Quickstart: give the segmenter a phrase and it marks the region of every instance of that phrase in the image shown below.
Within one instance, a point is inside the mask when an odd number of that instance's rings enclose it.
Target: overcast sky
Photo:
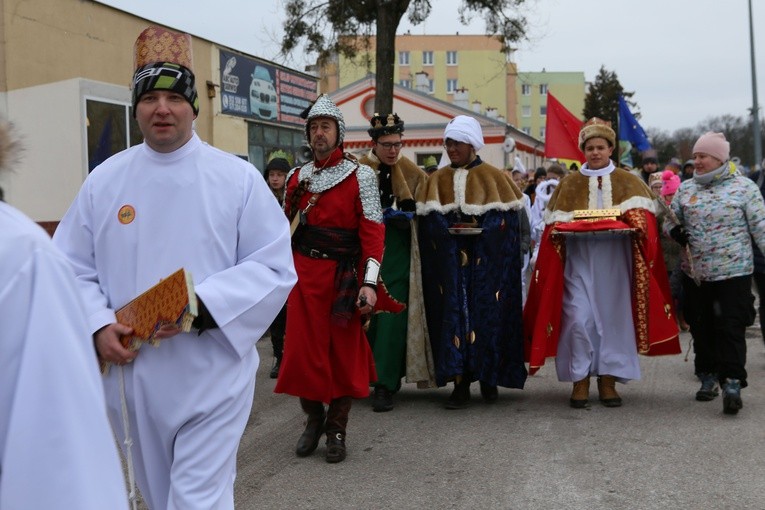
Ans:
[[[669,131],[694,126],[708,117],[726,114],[748,117],[752,104],[752,84],[747,0],[527,0],[525,10],[528,20],[529,41],[522,43],[515,57],[520,71],[584,71],[586,81],[593,80],[601,66],[616,72],[625,90],[635,92],[634,98],[642,115],[641,126]],[[97,0],[148,19],[206,38],[225,46],[300,69],[307,63],[303,56],[286,61],[278,57],[283,30],[283,0],[219,0],[212,2],[181,0]],[[432,0],[433,12],[424,24],[413,26],[403,22],[398,33],[428,34],[485,33],[484,21],[478,17],[465,27],[457,21],[457,10],[460,0]],[[753,0],[755,27],[755,51],[758,70],[758,103],[765,104],[765,6],[761,1]]]

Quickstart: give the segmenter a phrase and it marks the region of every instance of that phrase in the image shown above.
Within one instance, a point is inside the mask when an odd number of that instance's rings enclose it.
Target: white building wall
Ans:
[[[7,92],[7,119],[13,123],[16,136],[20,139],[22,150],[19,161],[14,170],[3,176],[0,185],[4,188],[6,201],[20,209],[35,221],[56,221],[61,219],[76,195],[88,173],[87,165],[86,98],[95,99],[122,104],[130,104],[130,92],[127,86],[123,87],[82,79],[73,79],[54,83]]]

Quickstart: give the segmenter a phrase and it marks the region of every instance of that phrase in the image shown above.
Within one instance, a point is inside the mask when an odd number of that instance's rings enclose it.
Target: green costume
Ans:
[[[359,162],[373,168],[378,176],[386,228],[385,239],[385,249],[381,267],[381,276],[391,297],[402,303],[407,303],[407,310],[397,314],[379,314],[372,317],[367,334],[373,351],[378,377],[377,386],[381,386],[394,393],[401,387],[401,379],[406,376],[408,381],[427,387],[432,385],[432,377],[427,370],[429,353],[423,350],[425,343],[422,333],[424,326],[421,287],[418,278],[412,278],[412,268],[419,275],[419,257],[412,250],[412,236],[417,234],[413,227],[414,197],[418,187],[424,184],[427,175],[409,159],[401,156],[392,167],[381,162],[371,150]],[[408,364],[408,358],[417,358],[414,362]],[[407,364],[413,365],[413,370],[407,370]],[[408,342],[409,337],[414,337],[412,341]]]

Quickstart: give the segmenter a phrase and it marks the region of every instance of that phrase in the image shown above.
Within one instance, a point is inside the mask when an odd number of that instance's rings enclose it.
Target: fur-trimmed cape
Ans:
[[[484,162],[469,169],[456,169],[449,166],[443,167],[431,174],[425,186],[420,189],[417,195],[417,215],[425,215],[434,211],[445,213],[459,209],[463,213],[471,215],[479,215],[491,210],[519,210],[523,208],[522,193],[512,181],[497,168]]]
[[[598,178],[586,176],[579,172],[575,172],[565,177],[565,186],[559,184],[549,201],[545,215],[545,223],[549,224],[561,221],[567,222],[573,220],[573,210],[597,209],[596,201]],[[630,209],[640,208],[648,211],[655,215],[657,211],[655,197],[644,182],[629,172],[617,167],[613,172],[600,178],[603,192],[603,208],[619,207],[623,213]]]
[[[398,202],[406,200],[414,200],[416,195],[417,190],[423,186],[428,175],[407,157],[400,157],[396,163],[391,168],[391,174],[392,192]],[[377,173],[381,162],[371,149],[368,154],[362,156],[359,160],[360,163],[370,166]]]

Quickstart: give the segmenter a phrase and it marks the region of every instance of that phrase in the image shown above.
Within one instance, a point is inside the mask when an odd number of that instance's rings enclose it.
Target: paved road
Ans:
[[[236,493],[237,509],[423,509],[427,508],[544,509],[765,509],[765,350],[757,329],[750,328],[748,365],[750,386],[743,391],[744,409],[735,417],[723,415],[721,398],[705,403],[693,400],[698,386],[691,361],[685,362],[683,355],[641,359],[643,379],[618,386],[625,406],[611,410],[598,404],[594,384],[590,395],[596,401],[587,411],[568,408],[570,384],[558,383],[552,363],[528,380],[525,390],[501,390],[497,404],[484,405],[474,384],[472,405],[468,410],[448,411],[442,407],[450,389],[420,390],[406,384],[396,398],[396,408],[390,413],[372,413],[369,401],[357,401],[351,413],[348,434],[349,455],[345,462],[334,465],[325,463],[323,443],[312,457],[300,459],[293,452],[304,423],[296,398],[272,394],[274,382],[267,377],[271,361],[270,344],[266,338],[257,345],[262,358],[252,415],[240,448]],[[688,335],[682,334],[683,349],[687,349]]]

